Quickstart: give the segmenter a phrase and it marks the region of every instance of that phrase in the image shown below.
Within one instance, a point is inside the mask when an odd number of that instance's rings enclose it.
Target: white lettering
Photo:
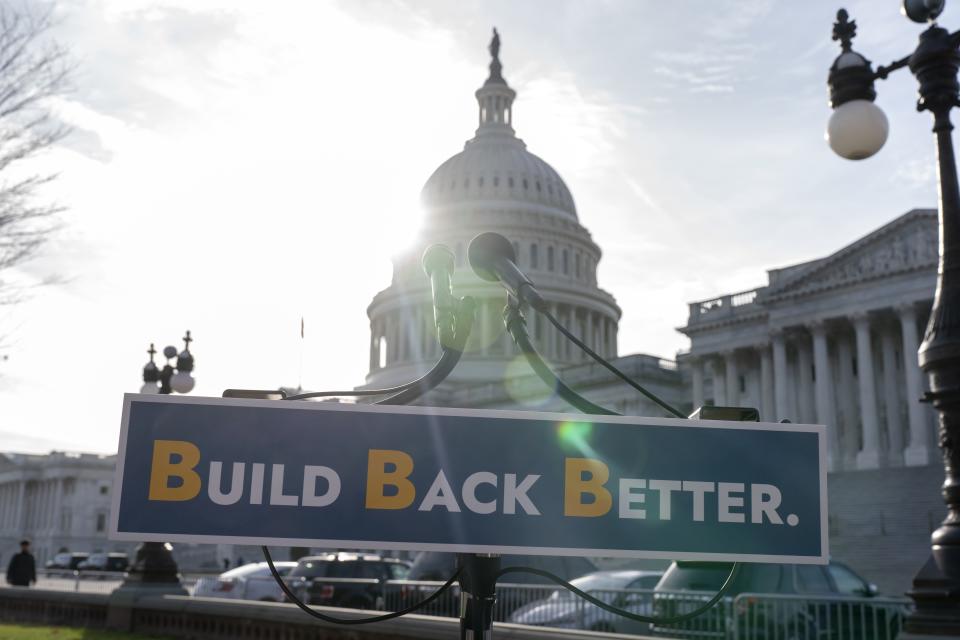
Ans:
[[[740,483],[729,483],[719,482],[718,485],[718,522],[742,523],[746,521],[744,513],[733,513],[729,510],[734,507],[743,507],[744,501],[743,496],[734,496],[733,493],[743,494],[744,490],[744,484]]]
[[[462,498],[464,503],[469,510],[475,513],[482,514],[487,514],[494,513],[497,507],[497,503],[496,499],[486,502],[479,501],[476,496],[476,490],[479,484],[487,484],[497,488],[497,476],[489,472],[478,472],[472,474],[466,478],[462,488]]]
[[[447,511],[459,513],[461,511],[456,499],[453,491],[443,471],[440,470],[422,502],[418,508],[419,511],[430,511],[436,506],[442,506],[446,507]]]
[[[701,522],[704,521],[705,503],[705,494],[715,492],[715,486],[713,482],[690,481],[683,481],[683,491],[693,493],[693,521]]]
[[[504,513],[510,515],[515,514],[516,510],[516,505],[519,504],[526,515],[540,515],[539,511],[526,494],[531,488],[535,482],[539,479],[540,475],[527,475],[519,485],[517,485],[517,474],[505,474],[503,506]]]
[[[299,501],[298,496],[294,495],[286,495],[283,493],[284,471],[284,464],[273,464],[272,471],[270,493],[270,505],[285,506],[297,506]]]
[[[649,480],[649,489],[659,491],[659,515],[661,520],[671,520],[671,497],[672,491],[678,491],[682,489],[682,485],[681,481],[656,480]]]
[[[751,523],[763,524],[763,515],[766,515],[768,520],[773,524],[781,525],[783,522],[777,511],[782,499],[780,490],[775,486],[767,484],[753,484],[751,487]]]
[[[304,478],[301,505],[312,507],[324,507],[334,503],[339,496],[341,488],[341,481],[339,475],[331,468],[324,466],[317,466],[305,465],[304,470]],[[316,495],[316,482],[319,477],[327,481],[327,489],[325,493],[319,496]]]
[[[634,508],[633,504],[645,504],[645,494],[641,493],[633,493],[634,489],[646,489],[646,481],[642,479],[621,478],[619,482],[619,518],[624,519],[645,519],[646,515],[646,510],[641,508]]]
[[[250,504],[262,504],[262,499],[264,483],[264,464],[260,463],[253,463],[251,473],[251,491]]]
[[[225,494],[221,492],[222,461],[211,461],[208,483],[208,495],[211,501],[219,505],[232,505],[239,501],[242,496],[245,468],[245,463],[239,462],[234,462],[232,466],[231,484],[229,491]]]

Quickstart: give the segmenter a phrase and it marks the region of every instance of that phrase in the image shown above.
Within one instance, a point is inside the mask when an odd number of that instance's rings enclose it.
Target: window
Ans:
[[[100,486],[99,491],[100,495],[107,495],[109,491],[109,487],[107,486]]]
[[[548,183],[547,187],[548,193],[548,194],[552,195],[553,193],[553,189],[552,185]]]
[[[836,564],[830,564],[827,568],[836,585],[837,591],[842,594],[847,595],[865,595],[868,591],[866,585],[861,579],[844,566]]]
[[[852,359],[852,368],[853,374],[856,378],[858,375],[858,365],[857,358],[855,357],[853,358]]]
[[[739,377],[738,375],[738,380],[739,392],[741,393],[745,393],[746,391],[746,383],[745,376],[741,375]]]
[[[478,187],[482,188],[484,185],[484,177],[480,177],[478,180]]]
[[[96,532],[100,533],[105,531],[106,527],[106,514],[101,512],[96,514]]]
[[[562,271],[565,275],[569,273],[569,256],[568,252],[565,248],[562,253]]]
[[[554,262],[554,249],[552,246],[548,246],[547,251],[547,267],[548,271],[553,271],[555,267]]]
[[[529,188],[529,184],[527,179],[525,177],[522,182],[523,186],[523,187],[525,190]]]
[[[579,253],[575,254],[575,278],[579,278],[581,274],[581,257]]]
[[[826,575],[821,566],[811,565],[796,565],[797,588],[801,593],[830,593],[832,590]]]
[[[465,178],[463,182],[463,187],[468,190],[470,182],[469,179],[469,178]]]
[[[515,186],[514,179],[512,176],[508,178],[508,184],[509,188],[513,188]]]
[[[541,182],[537,181],[535,183],[536,190],[539,192],[537,193],[542,192]]]
[[[530,249],[530,264],[531,268],[538,268],[538,246],[535,244],[531,244]]]
[[[499,178],[498,176],[494,176],[493,179],[493,185],[494,187],[498,187],[499,185]]]

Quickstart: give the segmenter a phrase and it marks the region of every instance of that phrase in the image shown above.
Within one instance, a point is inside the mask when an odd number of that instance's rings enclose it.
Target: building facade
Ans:
[[[916,355],[932,304],[938,256],[936,211],[918,209],[907,213],[825,258],[770,271],[767,286],[690,304],[688,323],[679,330],[691,339],[690,352],[682,357],[691,372],[691,402],[698,406],[708,401],[718,405],[746,405],[758,407],[764,420],[828,424],[828,454],[831,471],[926,465],[937,460],[934,411],[920,402],[925,382]]]
[[[912,210],[824,258],[769,271],[767,286],[689,304],[688,324],[678,329],[691,339],[690,351],[678,357],[682,367],[690,372],[690,402],[759,407],[764,420],[826,424],[827,429],[829,530],[832,557],[846,562],[878,584],[884,593],[902,594],[929,555],[929,537],[947,512],[938,487],[944,482],[933,410],[921,401],[927,380],[918,367],[917,352],[933,302],[938,258],[938,224],[935,210]]]
[[[75,552],[130,551],[135,544],[107,541],[113,477],[116,456],[54,451],[46,455],[0,453],[0,562],[4,563],[19,550],[18,542],[25,538],[31,540],[38,567],[63,550]]]

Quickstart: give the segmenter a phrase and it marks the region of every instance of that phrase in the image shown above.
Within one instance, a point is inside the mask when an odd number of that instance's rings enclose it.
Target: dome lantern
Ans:
[[[488,133],[503,133],[513,136],[514,132],[512,125],[512,104],[516,95],[515,91],[508,86],[502,75],[502,65],[499,58],[500,42],[499,34],[494,27],[492,39],[488,48],[492,58],[489,67],[490,73],[484,84],[475,94],[478,101],[479,116],[477,136]]]

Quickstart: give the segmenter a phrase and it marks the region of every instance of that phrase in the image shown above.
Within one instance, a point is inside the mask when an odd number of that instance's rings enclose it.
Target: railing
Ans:
[[[90,570],[42,569],[37,572],[36,588],[59,591],[69,591],[87,593],[110,593],[121,584],[126,576],[126,572],[117,572]],[[198,577],[188,576],[181,576],[181,582],[184,587],[190,589],[197,581]]]
[[[910,602],[907,598],[824,596],[793,594],[757,594],[745,593],[732,598],[724,598],[713,611],[680,624],[653,626],[652,635],[669,638],[698,639],[713,638],[730,640],[894,640],[901,631],[905,617],[910,609]],[[691,592],[656,592],[654,604],[654,614],[659,616],[676,615],[700,606],[711,594]]]
[[[725,295],[712,299],[690,303],[689,324],[697,323],[702,316],[723,316],[735,314],[736,308],[754,304],[761,289],[754,289]]]

